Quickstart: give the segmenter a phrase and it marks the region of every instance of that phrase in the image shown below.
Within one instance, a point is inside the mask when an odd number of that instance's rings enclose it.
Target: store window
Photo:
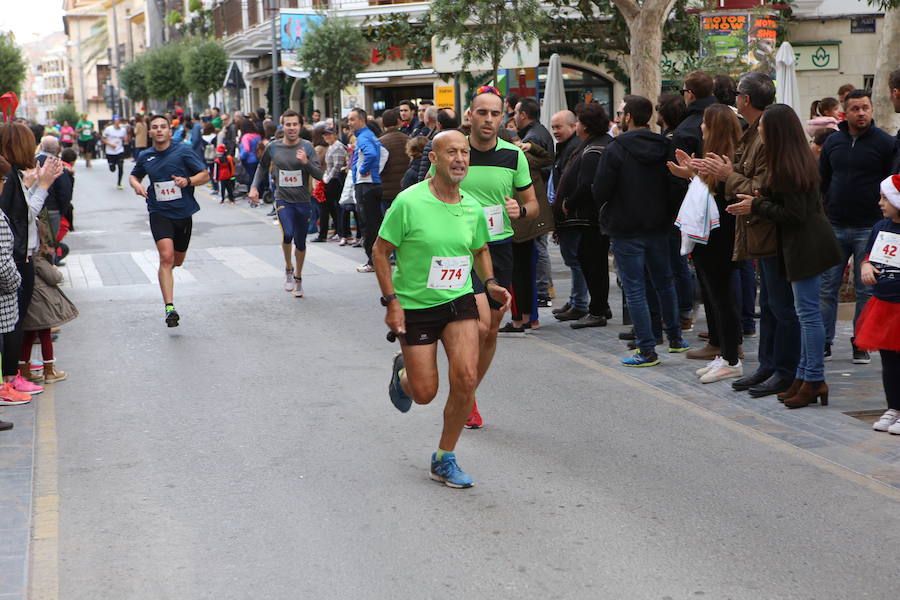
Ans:
[[[565,94],[568,106],[571,111],[578,104],[587,100],[597,102],[603,105],[608,114],[611,114],[613,97],[613,82],[605,77],[583,68],[563,65],[562,70]],[[538,77],[541,91],[546,88],[548,66],[545,62],[538,68]]]
[[[403,99],[411,100],[418,105],[421,100],[426,99],[433,99],[434,93],[434,89],[432,83],[427,85],[409,86],[380,87],[372,89],[373,108],[373,112],[376,117],[381,115],[384,111],[390,108],[396,108]]]

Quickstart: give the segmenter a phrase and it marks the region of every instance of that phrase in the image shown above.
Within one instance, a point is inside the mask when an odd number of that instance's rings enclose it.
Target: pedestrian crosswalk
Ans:
[[[63,287],[74,289],[85,289],[132,285],[157,285],[158,257],[156,250],[113,253],[83,254],[74,252],[66,258],[65,265],[60,268],[64,276]],[[281,278],[283,273],[280,257],[280,248],[274,258],[271,247],[231,247],[224,246],[190,250],[185,265],[174,270],[175,283],[187,283],[206,280],[219,280],[226,274],[233,274],[242,279]],[[339,253],[310,243],[307,247],[306,265],[303,274],[355,273],[355,268],[364,257],[356,253]]]

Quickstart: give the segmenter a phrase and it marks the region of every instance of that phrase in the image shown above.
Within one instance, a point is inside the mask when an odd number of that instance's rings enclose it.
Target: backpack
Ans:
[[[213,162],[217,156],[216,147],[214,143],[209,143],[205,142],[204,153],[204,158],[206,162]]]

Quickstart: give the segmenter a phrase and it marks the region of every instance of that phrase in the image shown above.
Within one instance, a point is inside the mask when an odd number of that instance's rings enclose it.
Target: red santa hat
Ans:
[[[883,180],[880,185],[881,192],[892,205],[900,210],[900,175],[892,175]]]

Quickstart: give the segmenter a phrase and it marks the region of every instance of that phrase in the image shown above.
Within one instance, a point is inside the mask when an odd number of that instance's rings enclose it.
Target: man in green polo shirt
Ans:
[[[385,322],[401,342],[401,353],[395,356],[389,392],[392,402],[402,412],[408,411],[412,403],[429,404],[438,392],[437,341],[441,341],[448,358],[450,390],[444,413],[444,425],[438,448],[431,459],[431,477],[451,487],[464,488],[473,486],[472,478],[458,467],[454,450],[473,404],[478,377],[479,336],[479,313],[472,287],[472,270],[486,285],[486,292],[503,311],[509,306],[510,294],[494,277],[487,243],[490,237],[482,206],[460,191],[460,183],[467,175],[470,151],[469,142],[458,131],[447,131],[435,136],[429,158],[434,166],[434,176],[399,193],[386,214],[373,248],[373,262],[382,294],[381,303],[387,310]],[[396,271],[391,275],[390,256],[393,252],[396,259]]]
[[[86,166],[91,168],[91,159],[93,158],[95,142],[94,137],[94,123],[88,119],[87,113],[83,113],[76,125],[75,130],[78,136],[77,140],[82,156],[86,161]]]
[[[481,206],[486,218],[490,235],[489,247],[495,276],[504,288],[511,290],[513,265],[511,220],[537,217],[540,211],[525,155],[520,148],[497,137],[504,115],[504,102],[497,89],[488,85],[478,88],[468,111],[469,120],[471,124],[469,173],[459,186],[463,194],[476,200]],[[473,284],[479,311],[481,339],[478,370],[479,384],[488,371],[496,349],[497,337],[505,308],[489,298],[481,281],[476,277]],[[467,428],[479,428],[483,426],[483,420],[474,402],[473,408],[466,423]]]

